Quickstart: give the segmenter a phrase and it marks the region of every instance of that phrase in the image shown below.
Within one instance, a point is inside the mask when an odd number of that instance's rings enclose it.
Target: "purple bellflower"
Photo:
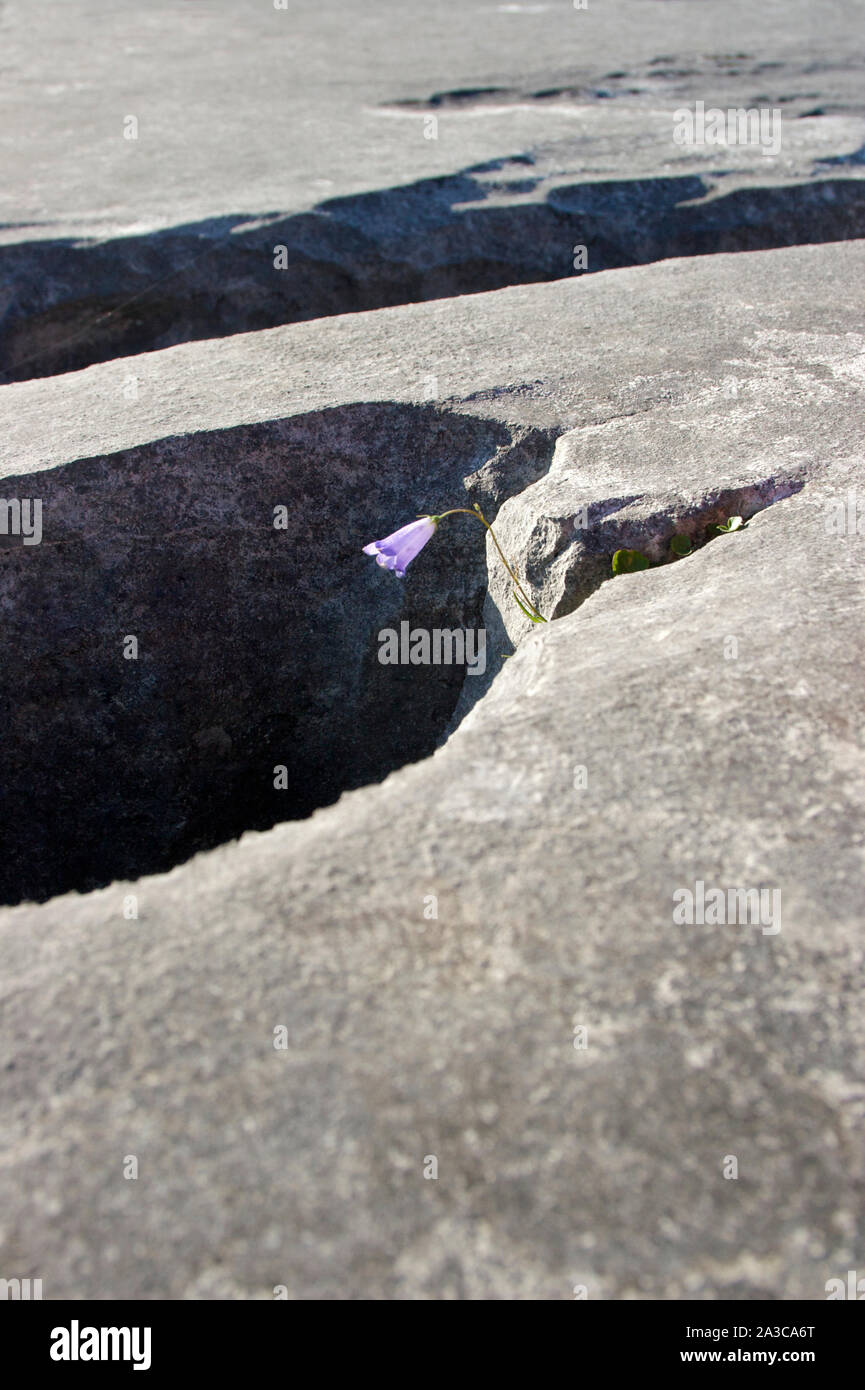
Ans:
[[[522,584],[516,571],[506,558],[492,529],[477,503],[471,508],[454,508],[437,515],[425,515],[399,529],[384,539],[372,542],[363,547],[363,552],[376,558],[378,564],[393,572],[400,578],[404,577],[407,567],[431,538],[435,532],[439,522],[449,515],[465,514],[473,517],[484,525],[513,583],[513,598],[523,613],[534,623],[542,623],[547,621],[538,610]]]
[[[363,549],[364,553],[375,556],[378,564],[392,571],[401,579],[404,575],[407,567],[434,534],[438,519],[431,516],[423,516],[401,528],[385,538],[366,545]]]

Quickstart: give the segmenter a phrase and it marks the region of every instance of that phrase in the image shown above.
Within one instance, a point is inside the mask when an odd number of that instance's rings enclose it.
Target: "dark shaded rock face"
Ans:
[[[496,488],[522,486],[545,469],[549,437],[424,405],[354,405],[196,436],[182,436],[3,483],[4,496],[42,498],[43,542],[27,547],[16,536],[0,537],[0,586],[7,660],[0,675],[4,721],[0,814],[6,828],[0,894],[5,904],[155,871],[248,830],[299,816],[432,751],[453,712],[465,674],[464,665],[381,665],[378,632],[406,620],[423,629],[479,628],[487,569],[480,528],[468,518],[453,521],[418,558],[404,581],[378,568],[360,549],[422,513],[461,504],[466,496],[496,503],[482,474],[467,493],[465,480],[495,458]]]
[[[517,284],[556,280],[572,274],[574,243],[587,245],[590,272],[670,258],[852,239],[860,236],[865,219],[865,182],[852,165],[849,178],[830,178],[824,168],[813,181],[781,186],[749,186],[718,194],[708,179],[694,175],[585,182],[550,186],[534,157],[523,154],[441,178],[326,202],[310,213],[263,219],[265,226],[245,227],[251,218],[242,214],[143,236],[126,236],[92,244],[50,240],[0,247],[0,273],[10,288],[0,322],[0,381],[14,381],[51,375],[200,338],[218,337],[327,316],[486,291]]]

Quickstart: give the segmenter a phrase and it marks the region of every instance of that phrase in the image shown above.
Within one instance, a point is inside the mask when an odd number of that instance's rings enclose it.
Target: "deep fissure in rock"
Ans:
[[[26,548],[16,536],[0,537],[0,702],[5,730],[0,749],[0,902],[8,904],[158,872],[244,832],[301,816],[432,752],[454,710],[466,672],[462,666],[385,666],[378,661],[378,633],[386,627],[479,628],[487,585],[484,545],[478,525],[449,526],[420,554],[403,582],[376,566],[360,549],[425,511],[478,500],[488,513],[548,470],[553,433],[523,429],[437,407],[388,404],[350,405],[263,424],[165,440],[40,472],[43,543]],[[32,476],[3,483],[7,495],[32,495]],[[287,529],[274,528],[274,507],[287,508]],[[137,660],[124,657],[129,636],[137,641]],[[275,786],[275,768],[286,767],[285,788]]]
[[[384,403],[341,407],[287,419],[166,440],[41,472],[43,540],[37,548],[0,536],[0,604],[4,610],[0,695],[5,737],[0,745],[0,903],[10,904],[156,873],[243,833],[299,817],[432,752],[486,690],[511,644],[490,606],[484,537],[469,518],[454,520],[421,553],[403,582],[373,564],[360,548],[422,512],[477,499],[492,520],[503,502],[531,511],[532,486],[548,474],[557,431],[520,428],[439,407]],[[587,531],[562,530],[564,541],[541,554],[511,553],[533,586],[549,577],[560,594],[549,616],[569,614],[609,577],[612,550],[630,544],[659,558],[675,529],[699,536],[735,509],[748,517],[801,486],[797,481],[768,479],[693,499],[612,498],[590,505]],[[487,677],[468,678],[460,665],[382,665],[378,633],[407,621],[411,628],[487,628]],[[24,478],[7,480],[6,491],[28,493]],[[274,509],[285,507],[286,529],[274,527]],[[130,636],[137,642],[137,659],[126,659]]]
[[[811,182],[781,187],[745,188],[712,196],[710,186],[696,175],[589,182],[551,188],[543,199],[538,192],[544,180],[531,155],[518,155],[410,185],[326,201],[308,213],[292,216],[239,214],[140,236],[126,236],[96,243],[50,240],[0,246],[0,278],[8,288],[0,326],[0,383],[47,376],[196,339],[218,337],[322,317],[559,279],[573,274],[573,246],[587,245],[589,273],[664,259],[849,239],[861,236],[865,218],[865,179],[824,176]]]

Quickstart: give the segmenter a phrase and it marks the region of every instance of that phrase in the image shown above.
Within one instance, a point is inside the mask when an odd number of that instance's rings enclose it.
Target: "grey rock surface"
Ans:
[[[347,196],[453,172],[579,130],[616,168],[640,159],[640,140],[625,152],[616,123],[625,107],[643,118],[699,98],[725,106],[758,100],[786,107],[794,121],[818,109],[828,121],[863,117],[862,60],[856,41],[861,15],[856,0],[792,0],[756,7],[743,0],[716,7],[699,0],[668,0],[623,0],[578,11],[569,4],[467,4],[462,0],[381,0],[349,12],[341,0],[292,0],[284,10],[258,0],[210,0],[192,5],[160,0],[145,7],[132,0],[71,0],[51,9],[5,1],[0,11],[5,112],[0,148],[9,177],[0,191],[0,219],[13,242],[22,230],[42,236],[165,227],[245,212],[301,211],[330,196]],[[424,116],[428,111],[440,117],[438,140],[423,138]],[[124,139],[124,121],[130,114],[138,119],[138,139]]]
[[[825,1281],[861,1264],[865,1039],[861,1012],[863,827],[863,399],[863,242],[662,263],[183,346],[0,390],[5,495],[49,496],[42,547],[3,549],[5,623],[48,558],[55,514],[61,547],[83,543],[88,505],[106,508],[93,545],[108,548],[118,584],[68,615],[68,653],[121,591],[200,682],[213,685],[205,728],[216,727],[224,646],[203,640],[228,586],[238,604],[263,582],[266,548],[255,539],[247,588],[226,570],[243,562],[223,536],[239,509],[267,512],[283,462],[286,486],[328,508],[330,454],[344,467],[309,563],[301,532],[275,572],[300,584],[413,510],[425,510],[409,450],[420,418],[424,486],[471,488],[494,508],[538,596],[567,615],[524,635],[492,562],[484,622],[505,624],[518,649],[438,751],[310,816],[199,855],[165,874],[2,910],[4,1154],[0,1170],[1,1268],[43,1279],[46,1298],[270,1298],[283,1285],[291,1298],[568,1298],[583,1284],[591,1298],[823,1298]],[[437,536],[403,586],[361,558],[329,596],[331,627],[318,628],[310,659],[343,661],[334,630],[371,642],[381,614],[436,592],[468,520]],[[697,529],[733,506],[750,516],[748,527],[670,565],[596,585],[591,564],[627,539],[660,553],[672,529]],[[780,892],[780,912],[769,922],[677,923],[677,892],[708,889]],[[171,535],[202,519],[192,553],[210,567],[213,609],[194,604],[184,635],[174,583],[184,554]],[[132,498],[144,463],[174,480],[176,504],[144,545]],[[163,617],[149,579],[164,563],[174,614]],[[48,608],[44,630],[62,670],[61,611]],[[437,403],[419,404],[419,383],[435,375]],[[578,537],[572,519],[586,503],[590,525]],[[31,728],[44,727],[35,680]],[[266,601],[272,651],[277,604]]]
[[[283,10],[266,0],[141,4],[134,0],[68,0],[42,11],[11,3],[0,8],[4,120],[0,134],[0,382],[50,375],[178,343],[320,317],[566,276],[582,244],[588,272],[669,257],[847,239],[862,233],[865,132],[861,58],[851,40],[862,20],[855,0],[794,0],[779,6],[676,0],[622,0],[578,10],[567,4],[518,5],[386,0],[358,8],[337,0],[294,0]],[[674,111],[701,101],[709,108],[773,109],[781,120],[780,144],[679,145],[673,141]]]

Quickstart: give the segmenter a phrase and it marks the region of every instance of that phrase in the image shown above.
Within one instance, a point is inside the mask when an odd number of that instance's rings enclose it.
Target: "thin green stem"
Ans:
[[[543,622],[547,621],[539,611],[523,587],[514,568],[510,564],[501,547],[491,525],[487,521],[482,512],[479,505],[475,504],[474,508],[455,508],[430,518],[436,523],[445,517],[454,514],[466,514],[472,516],[481,521],[489,533],[498,552],[503,564],[526,603],[539,620]]]

